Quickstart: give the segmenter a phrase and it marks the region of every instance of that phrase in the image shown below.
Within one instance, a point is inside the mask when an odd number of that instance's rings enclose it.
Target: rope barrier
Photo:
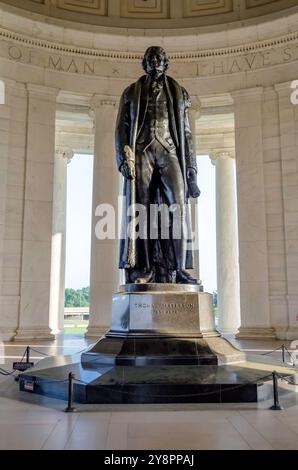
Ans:
[[[265,353],[259,354],[262,356],[270,355],[271,354],[275,352],[280,350],[282,347],[283,346],[279,346],[279,347],[271,351]]]
[[[49,357],[56,357],[53,355],[51,355],[43,352],[31,347],[32,346],[27,346],[19,363],[24,363],[24,359],[26,355],[26,362],[29,363],[30,361],[30,351],[32,351],[42,355],[42,356]],[[18,370],[8,371],[6,370],[1,367],[0,368],[0,375],[4,375],[6,376],[15,374],[17,371]],[[20,368],[19,371],[21,370]]]
[[[46,357],[56,357],[53,355],[51,355],[38,350],[34,348],[30,347],[30,350],[37,353],[42,355]]]
[[[17,372],[17,370],[9,371],[6,370],[1,367],[0,368],[0,375],[11,376]],[[29,346],[27,346],[24,352],[20,362],[21,363],[23,362],[26,354],[28,354],[28,350]]]
[[[16,370],[10,372],[0,367],[0,375],[9,376],[11,376],[16,373]]]
[[[265,353],[259,354],[262,356],[266,356],[271,354],[280,350],[282,350],[283,356],[283,362],[285,362],[284,357],[284,351],[286,351],[292,362],[294,367],[296,365],[293,357],[289,350],[285,345],[286,344],[282,344],[282,345],[275,349],[271,351]],[[29,350],[39,354],[45,357],[55,357],[55,356],[44,352],[34,348],[30,346],[27,346],[20,362],[22,363],[26,354]],[[16,372],[14,371],[8,371],[0,367],[0,374],[5,375],[11,375]],[[89,363],[96,362],[98,362],[98,358],[94,358],[94,360],[90,360]],[[85,349],[82,350],[77,352],[74,354],[79,354],[87,350]],[[29,355],[27,355],[27,362],[29,362],[28,357],[29,359]]]
[[[275,349],[271,351],[261,354],[263,356],[269,355],[277,351],[281,350],[282,352],[282,362],[285,363],[285,351],[286,351],[290,358],[292,362],[293,367],[297,366],[296,365],[295,360],[285,344],[282,344],[282,345]]]

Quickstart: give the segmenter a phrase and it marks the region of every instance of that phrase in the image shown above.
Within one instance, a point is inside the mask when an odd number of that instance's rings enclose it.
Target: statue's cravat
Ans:
[[[156,96],[159,92],[163,87],[163,81],[161,80],[152,80],[151,85],[152,92],[153,92]]]

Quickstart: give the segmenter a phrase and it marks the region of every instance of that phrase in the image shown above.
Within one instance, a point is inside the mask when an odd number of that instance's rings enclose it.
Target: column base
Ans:
[[[276,327],[275,330],[276,338],[282,340],[288,339],[287,338],[288,327]],[[297,337],[298,339],[298,336]]]
[[[19,328],[16,333],[16,337],[15,335],[14,340],[16,342],[29,342],[37,340],[48,341],[54,341],[56,336],[52,333],[50,328],[36,327],[32,327],[30,328]]]
[[[6,342],[13,341],[16,334],[16,329],[11,327],[1,327],[0,330],[0,340]]]
[[[85,338],[94,338],[98,339],[105,335],[105,333],[109,330],[109,326],[91,326],[87,328],[87,332],[85,334]]]
[[[274,340],[276,339],[275,330],[274,328],[258,327],[241,327],[240,326],[239,331],[236,335],[236,339],[245,339],[264,340]]]
[[[298,327],[297,327],[291,326],[293,327],[289,327],[286,334],[286,339],[289,340],[298,340]]]
[[[289,326],[291,327],[283,328],[276,328],[276,336],[278,339],[285,340],[298,340],[298,327],[294,326]]]
[[[221,328],[219,325],[218,327],[218,331],[223,334],[231,334],[236,335],[238,334],[239,328]]]

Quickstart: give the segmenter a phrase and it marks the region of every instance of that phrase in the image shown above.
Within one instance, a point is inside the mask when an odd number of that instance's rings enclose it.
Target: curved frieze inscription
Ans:
[[[57,72],[108,77],[122,77],[133,76],[139,73],[138,57],[123,56],[122,60],[113,56],[116,55],[111,52],[111,58],[106,51],[102,57],[90,57],[86,54],[75,54],[52,52],[50,48],[32,47],[21,44],[16,41],[0,38],[0,57],[26,64],[37,66]],[[295,41],[262,50],[258,50],[247,53],[230,54],[208,57],[201,57],[198,51],[198,57],[185,58],[172,53],[172,60],[171,75],[183,78],[208,77],[212,76],[227,75],[256,70],[282,64],[298,61],[298,37]],[[127,67],[128,59],[130,65]]]

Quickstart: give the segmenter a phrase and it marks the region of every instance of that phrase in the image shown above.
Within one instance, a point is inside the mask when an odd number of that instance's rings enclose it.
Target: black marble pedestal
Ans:
[[[67,379],[70,372],[74,373],[74,401],[82,403],[167,403],[256,402],[264,391],[263,383],[271,373],[262,363],[253,366],[245,361],[245,355],[223,338],[215,328],[211,295],[200,291],[200,286],[153,285],[124,285],[113,297],[112,326],[104,337],[81,354],[44,359],[36,366],[20,375],[20,390],[63,399],[67,398],[68,384]]]
[[[188,365],[217,365],[219,360],[208,344],[206,340],[199,338],[184,338],[164,337],[150,338],[129,337],[125,338],[109,337],[104,337],[82,355],[82,363],[83,367],[94,368],[101,364],[108,364],[118,366],[141,366]]]
[[[260,397],[260,387],[263,382],[257,383],[258,379],[266,376],[266,371],[261,369],[256,371],[235,365],[227,366],[206,365],[146,366],[121,366],[117,365],[97,364],[96,367],[84,366],[80,356],[49,358],[41,361],[39,365],[20,376],[20,390],[66,400],[68,389],[67,378],[70,371],[75,375],[74,388],[74,401],[78,403],[90,403],[128,404],[145,403],[204,403],[237,402],[256,402]]]

